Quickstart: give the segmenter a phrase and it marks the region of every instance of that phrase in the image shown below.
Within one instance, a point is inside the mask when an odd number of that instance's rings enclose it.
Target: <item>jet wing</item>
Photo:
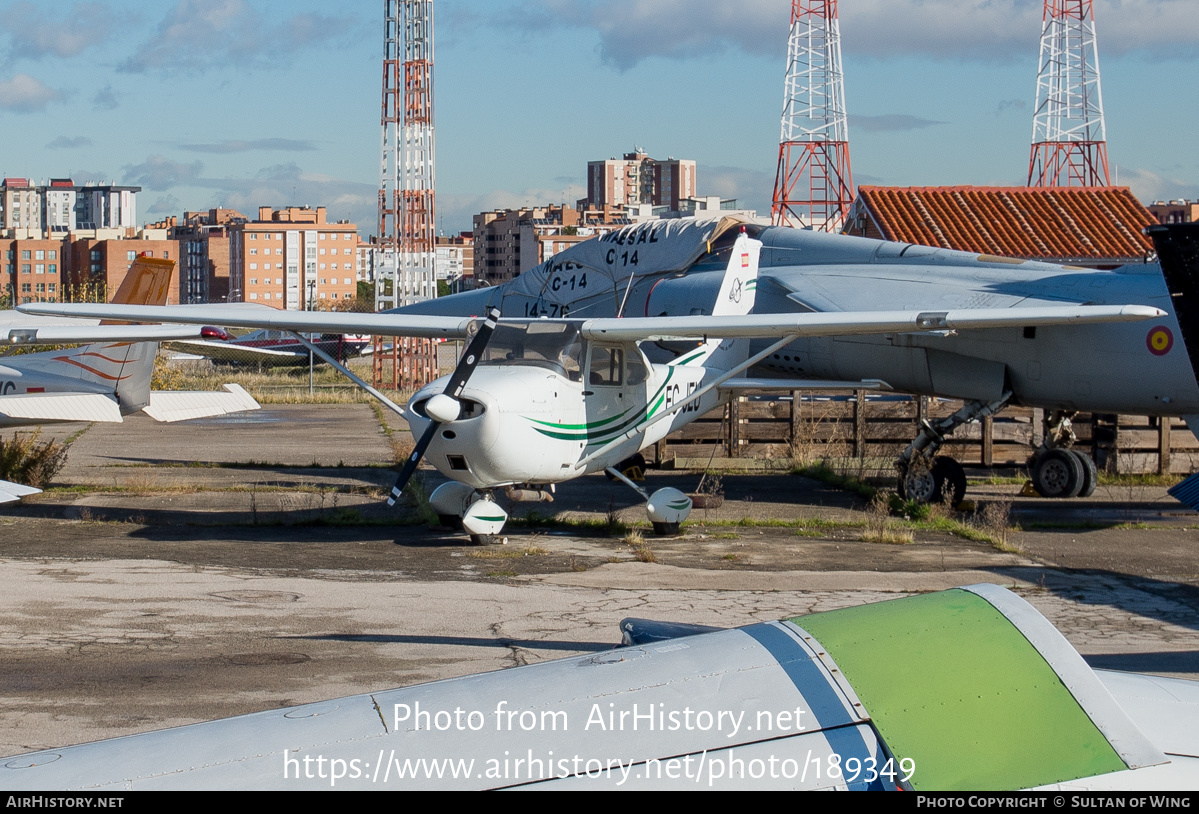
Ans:
[[[43,421],[122,422],[122,416],[116,399],[107,395],[90,393],[36,393],[32,394],[11,395],[0,397],[0,424],[8,420],[26,423],[35,423]]]
[[[575,323],[583,337],[603,341],[639,341],[648,339],[785,337],[947,331],[1010,327],[1138,321],[1162,316],[1166,313],[1154,307],[1131,305],[1097,306],[1067,305],[1030,307],[961,309],[945,311],[885,311],[622,318],[546,321]],[[125,306],[97,304],[58,304],[40,303],[19,306],[28,313],[207,325],[212,324],[306,332],[345,333],[433,338],[463,338],[473,334],[480,320],[474,318],[422,316],[393,313],[366,314],[281,311],[265,307],[253,309],[222,306]],[[499,323],[526,323],[530,320],[501,319]]]
[[[168,423],[199,418],[218,416],[260,409],[260,404],[241,387],[235,384],[224,384],[224,391],[153,391],[150,396],[150,404],[142,410],[157,421]]]
[[[740,316],[693,316],[587,320],[580,326],[580,335],[590,339],[616,341],[636,341],[650,339],[786,337],[971,330],[992,328],[1137,321],[1163,316],[1165,312],[1153,307],[1125,305],[1121,306],[1064,306],[986,309],[960,309],[948,311],[887,311],[775,314],[755,314]]]
[[[18,501],[22,498],[34,494],[40,493],[42,490],[36,488],[1,480],[0,481],[0,503],[5,503]]]

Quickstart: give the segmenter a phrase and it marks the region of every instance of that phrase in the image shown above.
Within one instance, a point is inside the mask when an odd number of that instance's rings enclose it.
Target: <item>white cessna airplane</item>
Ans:
[[[393,503],[424,456],[451,481],[435,490],[430,501],[444,520],[458,520],[476,543],[500,534],[508,515],[495,501],[497,490],[506,489],[510,498],[537,497],[557,483],[604,470],[629,484],[646,499],[649,518],[658,533],[675,533],[693,505],[683,492],[667,487],[648,495],[621,474],[621,462],[731,398],[738,389],[764,386],[762,381],[736,377],[799,337],[908,333],[943,335],[974,329],[1131,321],[1162,317],[1160,308],[1131,305],[1077,305],[913,311],[752,314],[761,244],[742,231],[733,244],[715,301],[691,316],[575,319],[537,314],[525,319],[501,319],[495,310],[484,319],[395,313],[369,314],[290,312],[255,306],[197,306],[151,307],[45,304],[21,306],[28,313],[206,325],[215,324],[305,332],[334,332],[436,338],[471,338],[456,371],[415,393],[405,414],[418,441],[392,492]],[[683,350],[667,363],[651,363],[641,345],[666,341]],[[790,389],[829,386],[830,382],[772,380],[768,386]],[[751,355],[749,339],[770,339],[765,349]],[[320,351],[316,352],[364,386],[362,381]]]
[[[225,392],[150,392],[157,342],[198,336],[200,329],[175,325],[85,324],[76,321],[37,321],[19,313],[14,317],[0,318],[0,341],[11,347],[89,343],[76,348],[0,357],[0,428],[70,421],[95,422],[122,422],[123,416],[142,410],[158,421],[169,422],[257,409],[258,403],[238,385],[225,385]],[[173,261],[138,256],[114,297],[114,304],[165,304],[174,265]],[[41,490],[0,480],[0,503],[13,501]]]

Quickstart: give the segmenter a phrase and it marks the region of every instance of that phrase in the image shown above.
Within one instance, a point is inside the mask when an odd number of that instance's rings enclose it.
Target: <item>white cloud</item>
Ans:
[[[308,13],[293,14],[286,17],[272,5],[270,15],[260,15],[243,0],[179,0],[161,22],[156,33],[138,47],[135,53],[118,66],[118,70],[135,73],[150,71],[177,72],[181,71],[200,72],[215,66],[257,67],[275,64],[279,57],[305,48],[341,44],[354,24],[349,17],[334,17]]]
[[[698,61],[729,49],[785,60],[790,5],[779,0],[689,0],[528,0],[522,5],[496,13],[494,23],[536,32],[561,26],[594,29],[598,36],[601,61],[624,72],[650,57]],[[1043,0],[858,0],[839,4],[843,51],[846,59],[869,57],[889,59],[915,56],[958,61],[1000,61],[1025,60],[1034,65],[1042,22]],[[1199,49],[1199,15],[1194,12],[1194,0],[1095,0],[1095,15],[1100,56],[1142,52],[1153,58],[1195,54]]]
[[[931,120],[908,114],[887,114],[870,116],[864,115],[849,114],[848,118],[850,126],[869,132],[892,132],[916,130],[947,123],[942,121]]]
[[[98,111],[101,110],[111,110],[118,107],[118,101],[115,93],[110,85],[106,85],[104,88],[97,92],[93,99],[93,108]]]
[[[1113,183],[1130,187],[1137,198],[1144,202],[1179,199],[1199,200],[1199,184],[1172,177],[1167,177],[1147,169],[1133,168],[1121,166],[1117,167],[1113,166]]]
[[[309,151],[317,149],[311,141],[280,138],[268,138],[247,141],[243,140],[227,140],[223,142],[179,145],[182,149],[194,152],[217,153],[232,153],[254,151]]]
[[[70,137],[59,135],[45,146],[49,149],[77,149],[93,146],[92,140],[86,136]]]
[[[113,12],[100,3],[75,3],[60,16],[52,17],[48,10],[60,8],[53,4],[36,5],[30,2],[17,2],[0,12],[0,28],[10,36],[10,57],[37,59],[47,56],[72,57],[106,40],[112,31],[114,16]]]
[[[139,185],[151,190],[165,190],[178,185],[190,185],[196,181],[203,167],[201,161],[190,164],[170,161],[161,155],[151,155],[143,163],[136,165],[125,165],[124,176],[126,183]]]
[[[28,113],[42,110],[51,102],[61,100],[64,94],[46,85],[39,80],[26,74],[17,74],[10,80],[0,80],[0,109],[21,113]]]

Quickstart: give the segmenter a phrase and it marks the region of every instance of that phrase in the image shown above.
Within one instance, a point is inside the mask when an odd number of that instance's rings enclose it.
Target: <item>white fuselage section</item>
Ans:
[[[592,375],[585,386],[580,375],[571,376],[540,367],[517,364],[478,367],[462,394],[463,416],[440,426],[425,456],[444,476],[481,490],[513,484],[547,484],[561,482],[611,466],[719,405],[726,397],[715,389],[654,423],[648,422],[671,410],[699,388],[705,376],[716,372],[698,365],[645,365],[645,375],[613,377],[605,382]],[[446,376],[414,394],[408,414],[414,437],[423,434],[429,423],[420,405],[446,388]],[[592,460],[583,461],[600,449],[604,452]]]

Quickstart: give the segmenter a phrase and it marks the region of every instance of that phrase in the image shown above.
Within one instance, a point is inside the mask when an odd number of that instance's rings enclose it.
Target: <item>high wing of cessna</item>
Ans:
[[[390,500],[394,501],[424,456],[451,481],[437,488],[429,499],[444,521],[458,521],[477,543],[500,533],[508,515],[494,500],[498,489],[517,499],[537,498],[546,487],[602,470],[626,482],[646,499],[648,516],[658,534],[672,534],[689,514],[693,503],[682,491],[667,487],[648,495],[621,473],[621,462],[759,381],[737,377],[807,337],[930,334],[935,340],[952,333],[992,329],[1025,330],[1064,325],[1114,323],[1165,318],[1165,312],[1152,306],[1039,304],[1035,306],[938,310],[751,313],[761,287],[757,269],[763,245],[744,229],[730,229],[726,243],[709,246],[690,223],[680,228],[684,239],[667,239],[677,227],[669,224],[620,230],[618,240],[586,242],[594,254],[623,252],[633,264],[679,270],[677,276],[658,275],[645,297],[644,313],[657,313],[656,289],[665,288],[663,303],[693,302],[695,314],[578,318],[576,309],[544,309],[533,301],[518,318],[501,318],[494,308],[485,319],[419,315],[288,312],[271,309],[210,306],[153,307],[37,304],[21,307],[33,313],[316,331],[471,339],[456,370],[414,394],[405,415],[419,441],[400,474]],[[600,282],[588,278],[588,267],[564,262],[554,267],[548,289],[585,291]],[[704,254],[720,265],[714,276],[685,274]],[[636,279],[623,292],[614,288],[606,296],[625,297],[637,288]],[[826,383],[776,381],[783,388]],[[752,339],[765,339],[764,346],[750,352]]]
[[[1199,779],[1199,683],[1093,669],[1035,608],[1004,588],[984,584],[729,629],[628,619],[621,623],[622,647],[580,656],[0,759],[0,787],[9,790],[226,790],[501,789],[526,790],[719,789],[975,791],[1028,789],[1184,792],[1155,798],[1154,805],[1187,805]]]
[[[75,348],[0,357],[0,428],[67,421],[121,422],[124,415],[143,410],[156,420],[169,422],[257,409],[259,404],[237,385],[226,385],[225,392],[150,392],[157,342],[199,336],[199,330],[190,326],[168,325],[86,324],[76,320],[36,320],[18,312],[0,318],[0,341],[11,349],[19,347],[89,343]],[[119,288],[113,302],[136,304],[165,303],[174,265],[173,261],[138,256]],[[13,501],[40,490],[0,480],[0,503]]]

